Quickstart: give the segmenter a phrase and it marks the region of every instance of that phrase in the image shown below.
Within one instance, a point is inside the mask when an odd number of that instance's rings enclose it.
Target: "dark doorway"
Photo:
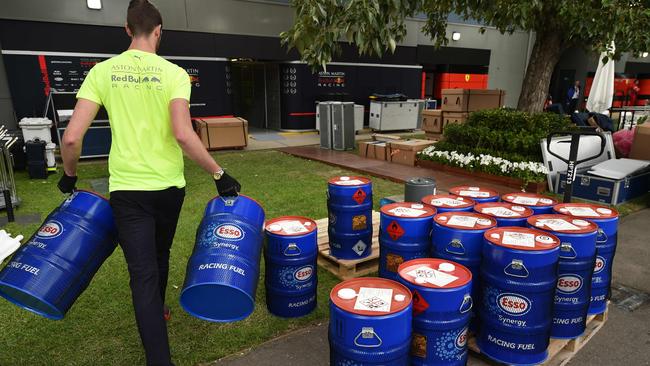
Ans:
[[[265,128],[267,127],[265,115],[265,69],[263,63],[251,62],[239,62],[231,62],[231,72],[233,97],[232,99],[234,115],[245,118],[248,122],[250,127]]]

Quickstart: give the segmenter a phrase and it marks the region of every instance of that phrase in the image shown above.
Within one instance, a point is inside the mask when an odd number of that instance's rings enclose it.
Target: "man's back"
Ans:
[[[104,105],[108,113],[112,132],[112,143],[109,159],[110,191],[125,190],[141,190],[148,191],[159,190],[171,187],[185,187],[182,152],[174,136],[170,121],[169,104],[172,99],[180,98],[189,100],[191,87],[189,77],[184,70],[152,53],[132,49],[98,64],[89,72],[77,96]]]

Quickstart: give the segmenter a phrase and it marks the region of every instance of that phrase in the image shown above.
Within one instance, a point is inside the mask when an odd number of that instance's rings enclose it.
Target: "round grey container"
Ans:
[[[405,191],[404,198],[405,202],[421,202],[422,198],[428,195],[436,194],[436,183],[435,179],[431,178],[421,177],[414,177],[406,180],[405,185]]]

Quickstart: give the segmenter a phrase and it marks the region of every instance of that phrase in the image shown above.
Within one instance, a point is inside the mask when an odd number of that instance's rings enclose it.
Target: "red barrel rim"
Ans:
[[[484,203],[480,203],[474,206],[474,211],[488,216],[509,219],[526,218],[531,216],[534,214],[533,210],[525,206],[503,202],[488,202]]]
[[[409,202],[399,202],[395,203],[387,204],[381,207],[380,212],[388,216],[407,219],[411,218],[413,219],[431,217],[435,215],[437,211],[434,207],[427,205],[419,203]]]
[[[452,261],[436,258],[419,258],[402,263],[398,268],[398,273],[401,278],[415,285],[429,288],[440,289],[448,289],[461,287],[467,285],[472,279],[472,275],[471,271],[462,265]],[[444,263],[454,266],[453,268],[445,265],[440,265]]]
[[[338,176],[330,179],[329,178],[328,184],[339,186],[359,186],[371,183],[371,180],[368,178],[360,176]],[[344,181],[358,181],[362,183],[350,184],[340,183]],[[348,178],[349,179],[344,179],[344,178]]]
[[[330,299],[335,306],[342,310],[352,314],[368,316],[383,316],[393,314],[401,311],[407,308],[412,302],[412,295],[409,289],[398,282],[383,278],[373,277],[363,277],[344,281],[336,285],[330,293]],[[361,296],[362,288],[367,290],[363,290],[364,299],[357,297]],[[382,294],[372,294],[376,291],[384,292]],[[386,290],[392,290],[389,297],[385,296],[389,292]],[[341,295],[354,295],[354,297],[344,296]]]
[[[530,228],[520,227],[498,227],[487,230],[484,234],[484,238],[492,244],[503,247],[512,249],[528,251],[543,251],[553,249],[559,247],[561,241],[556,236],[545,231]],[[527,235],[520,235],[522,234],[529,234]]]
[[[538,229],[566,234],[582,234],[595,232],[598,230],[598,226],[594,223],[590,221],[566,215],[554,214],[544,214],[542,215],[538,215],[532,216],[527,219],[528,224]]]
[[[619,217],[619,213],[615,208],[602,205],[587,203],[562,203],[554,206],[553,210],[557,213],[570,216],[593,219],[610,219]]]
[[[557,200],[550,197],[538,194],[533,193],[519,192],[512,192],[501,196],[502,201],[508,202],[510,203],[528,206],[544,207],[553,206],[557,204]]]
[[[435,207],[453,208],[460,209],[471,207],[476,204],[474,200],[468,197],[464,197],[455,195],[448,194],[450,195],[428,195],[422,198],[421,202],[427,205]],[[453,204],[447,203],[450,201],[458,201],[464,204]],[[433,202],[437,200],[439,202]]]
[[[451,228],[465,230],[485,230],[496,226],[497,224],[496,220],[489,216],[473,212],[446,212],[435,215],[434,219],[435,222],[440,225]],[[474,220],[470,219],[462,219],[462,217],[467,217],[474,218]]]
[[[499,193],[494,190],[478,186],[457,186],[449,189],[449,193],[460,196],[466,197],[483,199],[497,197],[499,196]],[[488,193],[486,195],[482,193]],[[474,193],[467,193],[472,192]]]
[[[302,236],[313,232],[317,230],[317,225],[314,220],[300,216],[280,216],[266,221],[265,230],[269,233],[282,236]]]

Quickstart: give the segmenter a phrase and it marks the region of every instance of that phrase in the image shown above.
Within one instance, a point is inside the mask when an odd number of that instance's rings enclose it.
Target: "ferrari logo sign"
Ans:
[[[465,81],[467,82],[471,81],[470,80],[471,75],[469,74],[465,74]]]

